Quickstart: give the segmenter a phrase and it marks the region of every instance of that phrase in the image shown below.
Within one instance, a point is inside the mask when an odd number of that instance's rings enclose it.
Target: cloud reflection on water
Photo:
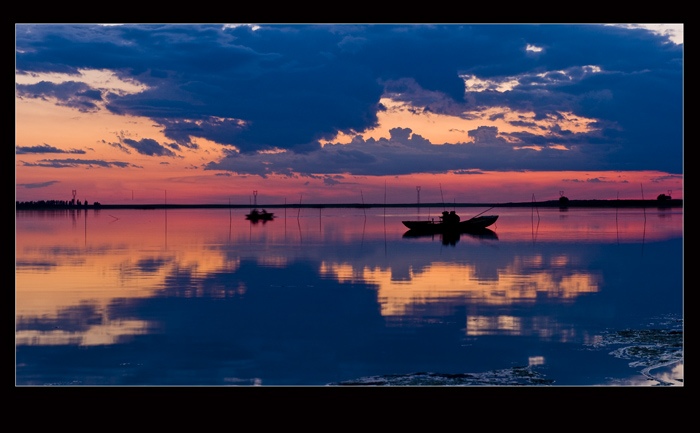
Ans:
[[[167,212],[167,229],[163,212],[122,211],[117,222],[106,215],[90,215],[85,228],[60,217],[48,222],[31,213],[17,216],[16,346],[70,346],[149,345],[142,353],[159,359],[144,362],[169,365],[163,375],[177,375],[170,362],[191,364],[194,372],[214,363],[227,383],[259,381],[259,367],[270,375],[263,382],[288,380],[315,383],[311,369],[336,369],[356,358],[415,356],[420,345],[441,344],[439,352],[448,350],[449,345],[420,339],[406,347],[388,330],[411,329],[419,335],[443,327],[454,328],[463,342],[486,336],[531,336],[550,341],[590,340],[594,331],[577,316],[610,319],[611,305],[597,305],[592,295],[616,304],[617,274],[598,262],[601,250],[587,228],[578,231],[580,240],[552,239],[547,230],[533,243],[525,214],[499,220],[499,240],[462,236],[455,245],[443,245],[439,239],[403,239],[398,215],[383,216],[376,210],[367,218],[355,210],[351,216],[327,209],[321,215],[277,220],[262,227],[240,224],[240,214],[230,221],[228,211]],[[679,226],[660,219],[650,226],[646,243],[677,236]],[[561,231],[564,224],[580,224],[574,211],[565,220],[545,221],[544,227]],[[605,233],[605,248],[619,248],[610,234],[609,220],[600,219],[598,232]],[[154,376],[138,379],[129,372],[126,380],[154,383],[178,379]],[[639,237],[625,237],[626,247],[639,252]],[[457,362],[468,354],[459,351],[442,357]],[[284,368],[308,378],[284,378]],[[208,360],[178,350],[206,352]],[[191,380],[217,383],[220,379],[197,377]]]

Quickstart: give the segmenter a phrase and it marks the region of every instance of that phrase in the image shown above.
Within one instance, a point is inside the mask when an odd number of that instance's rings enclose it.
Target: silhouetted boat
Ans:
[[[255,209],[251,211],[251,213],[246,215],[246,219],[250,220],[254,222],[261,221],[269,221],[273,219],[275,214],[271,213],[270,213],[263,209],[262,211],[257,211],[259,210]]]
[[[476,216],[464,221],[459,221],[459,217],[453,212],[448,213],[443,211],[442,221],[436,222],[432,220],[428,221],[402,221],[402,223],[414,233],[424,233],[428,234],[437,233],[461,233],[478,232],[493,224],[498,219],[498,215]]]

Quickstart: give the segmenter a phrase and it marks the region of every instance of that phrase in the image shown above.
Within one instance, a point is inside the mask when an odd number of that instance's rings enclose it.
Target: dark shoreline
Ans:
[[[554,200],[535,202],[483,203],[440,203],[364,204],[357,203],[337,204],[268,204],[256,206],[260,208],[270,209],[277,208],[385,208],[409,208],[418,207],[425,208],[488,207],[537,207],[578,208],[582,207],[593,208],[683,208],[683,199],[654,200],[569,200],[566,205],[560,204],[559,200]],[[108,204],[68,205],[33,203],[16,203],[15,210],[92,209],[177,209],[230,208],[253,208],[250,204],[245,205],[241,204]]]

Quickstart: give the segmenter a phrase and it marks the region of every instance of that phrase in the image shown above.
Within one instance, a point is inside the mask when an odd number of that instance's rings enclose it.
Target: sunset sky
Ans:
[[[16,24],[16,62],[15,161],[16,201],[70,200],[75,189],[79,200],[109,204],[150,203],[249,203],[254,189],[259,203],[383,203],[410,203],[417,202],[417,185],[423,202],[523,202],[558,199],[561,191],[571,199],[630,199],[649,198],[671,191],[674,199],[683,197],[683,25],[494,25],[295,24],[241,25],[232,24],[74,25]]]

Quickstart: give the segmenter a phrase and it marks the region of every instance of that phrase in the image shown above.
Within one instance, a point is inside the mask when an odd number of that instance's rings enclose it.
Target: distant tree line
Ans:
[[[86,207],[89,205],[87,200],[83,203],[79,200],[41,200],[37,201],[16,201],[16,208],[41,208],[46,207],[65,208],[69,208]],[[92,206],[98,207],[100,206],[100,202],[94,202]]]

